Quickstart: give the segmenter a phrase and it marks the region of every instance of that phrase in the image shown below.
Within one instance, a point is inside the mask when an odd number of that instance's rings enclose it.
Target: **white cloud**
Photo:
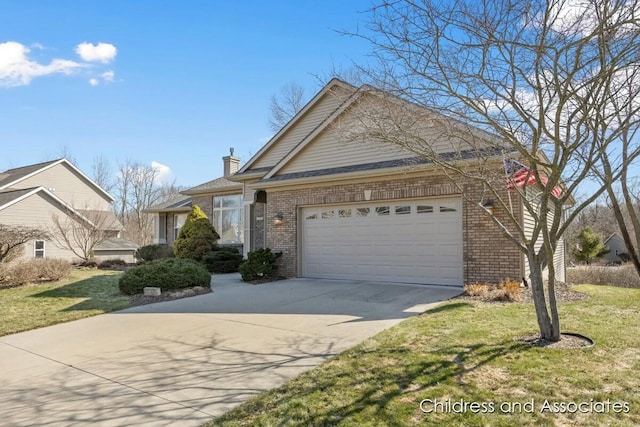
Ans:
[[[10,41],[8,42],[0,43],[0,87],[11,87],[28,85],[34,78],[58,73],[68,75],[79,69],[84,67],[84,65],[70,60],[60,59],[53,59],[50,63],[45,65],[32,60],[28,56],[31,49],[17,42]]]
[[[91,43],[84,42],[77,45],[75,51],[79,55],[82,60],[89,62],[94,62],[109,63],[117,56],[117,49],[113,44],[107,43],[99,43],[95,45]]]
[[[108,70],[101,75],[102,79],[106,82],[113,82],[115,75],[114,71],[110,70]]]
[[[109,70],[99,75],[101,76],[94,77],[89,80],[89,84],[92,86],[96,86],[100,84],[101,82],[104,83],[112,83],[114,80],[115,76],[115,72],[111,70]]]
[[[169,166],[160,163],[156,161],[152,161],[151,164],[152,168],[157,171],[157,177],[160,182],[164,184],[169,183],[173,177],[173,174]]]

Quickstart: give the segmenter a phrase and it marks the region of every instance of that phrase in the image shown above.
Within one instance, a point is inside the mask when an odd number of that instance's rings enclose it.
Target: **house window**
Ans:
[[[45,241],[41,240],[37,240],[35,241],[34,250],[34,254],[35,258],[44,258],[45,256]]]
[[[187,215],[188,214],[178,214],[174,216],[174,241],[178,239],[179,233],[180,230],[185,223]]]
[[[213,218],[212,223],[216,231],[220,236],[218,242],[223,244],[238,243],[243,243],[244,223],[243,195],[230,195],[228,196],[218,196],[213,198]]]
[[[160,214],[158,217],[158,238],[160,242],[166,242],[166,233],[167,235],[166,221],[167,219],[166,214]]]

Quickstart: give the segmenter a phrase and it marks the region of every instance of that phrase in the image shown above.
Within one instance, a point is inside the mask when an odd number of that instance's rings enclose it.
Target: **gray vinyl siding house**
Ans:
[[[0,174],[0,224],[38,228],[50,232],[54,229],[54,217],[65,218],[71,213],[77,218],[87,218],[88,212],[99,212],[104,219],[104,225],[109,237],[106,241],[96,247],[93,254],[96,260],[119,258],[131,263],[135,261],[134,255],[138,245],[119,237],[123,227],[110,210],[110,206],[114,199],[65,158],[52,161],[6,170]],[[27,242],[23,256],[25,259],[38,257],[63,259],[76,262],[79,258],[70,250],[59,245],[53,237],[42,240]]]

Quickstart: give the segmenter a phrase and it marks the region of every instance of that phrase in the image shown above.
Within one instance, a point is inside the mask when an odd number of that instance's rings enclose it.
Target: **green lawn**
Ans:
[[[451,301],[418,317],[409,319],[274,390],[262,394],[206,425],[211,426],[270,426],[283,425],[400,426],[417,425],[450,426],[605,426],[640,426],[640,290],[585,285],[575,288],[590,295],[588,300],[564,304],[560,307],[564,331],[581,333],[597,341],[595,347],[578,349],[532,348],[519,343],[515,338],[535,332],[537,328],[532,304],[484,304],[458,300]],[[425,399],[484,404],[484,410],[494,409],[492,413],[454,412],[441,407],[437,413],[423,413],[419,403]],[[567,404],[572,412],[574,408],[570,402],[585,403],[586,413],[550,413],[550,405]],[[629,409],[627,413],[614,413],[613,402],[620,402],[621,410]],[[434,407],[425,402],[426,411]]]
[[[78,319],[125,308],[129,306],[129,297],[119,295],[118,284],[119,272],[96,270],[72,270],[68,279],[58,282],[6,289],[0,290],[0,336]]]

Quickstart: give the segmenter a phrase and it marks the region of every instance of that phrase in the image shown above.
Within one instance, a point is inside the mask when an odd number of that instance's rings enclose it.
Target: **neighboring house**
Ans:
[[[618,233],[614,233],[604,241],[605,246],[609,249],[609,252],[601,257],[599,261],[609,264],[617,264],[621,263],[625,261],[619,256],[622,254],[627,254],[628,256],[628,251],[623,239]]]
[[[135,262],[134,256],[137,245],[119,237],[123,227],[110,210],[110,205],[114,199],[65,158],[7,170],[0,174],[0,224],[32,227],[51,232],[54,227],[54,216],[63,220],[71,217],[80,221],[88,221],[99,216],[109,238],[94,248],[94,256],[97,261],[114,258],[121,258],[128,262]],[[25,248],[23,258],[56,258],[77,261],[78,257],[51,238],[28,242]]]
[[[193,205],[198,205],[210,219],[220,237],[218,245],[233,246],[243,250],[244,234],[244,220],[242,184],[230,181],[226,178],[238,171],[240,158],[233,156],[233,148],[230,155],[223,157],[224,176],[207,182],[181,192],[182,196],[173,199],[145,210],[145,212],[154,214],[154,243],[172,246],[178,236],[180,228],[184,225],[187,215]]]

